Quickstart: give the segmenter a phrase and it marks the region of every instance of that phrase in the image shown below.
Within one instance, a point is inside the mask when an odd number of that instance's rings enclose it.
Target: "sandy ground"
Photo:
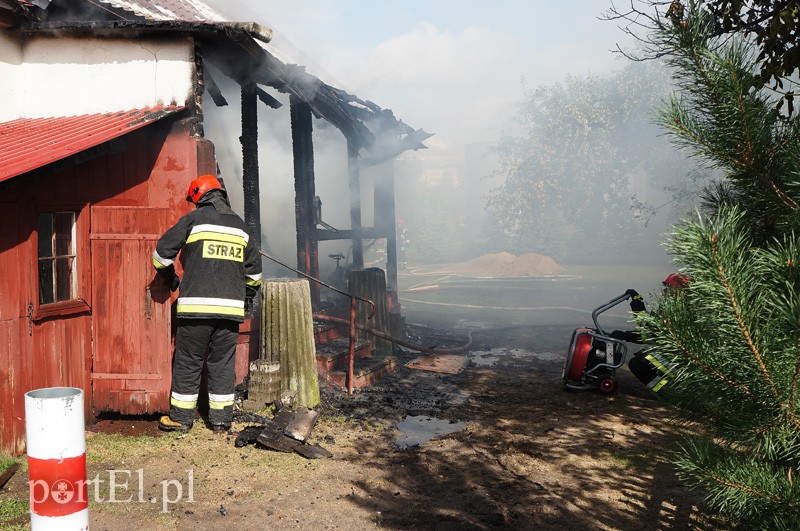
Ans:
[[[235,434],[215,435],[199,422],[188,434],[160,434],[153,419],[121,419],[101,421],[87,435],[89,477],[101,480],[90,488],[90,514],[92,530],[166,529],[227,530],[298,529],[545,529],[556,530],[731,529],[729,524],[707,512],[701,496],[685,489],[674,475],[665,453],[680,441],[681,430],[669,421],[669,411],[625,368],[619,372],[619,392],[610,398],[591,391],[565,392],[560,376],[570,331],[585,322],[587,313],[568,313],[584,303],[579,295],[565,301],[558,295],[567,317],[551,323],[548,318],[477,321],[477,317],[408,302],[409,314],[408,338],[426,346],[458,346],[471,329],[474,343],[462,355],[465,369],[454,375],[404,367],[420,354],[406,351],[398,352],[398,370],[376,386],[349,396],[340,389],[324,386],[320,419],[310,439],[333,453],[333,458],[313,460],[252,445],[236,448]],[[26,496],[26,476],[21,471],[6,485],[3,496]],[[236,422],[234,431],[246,427],[248,422]],[[122,437],[108,433],[128,433],[136,437]]]

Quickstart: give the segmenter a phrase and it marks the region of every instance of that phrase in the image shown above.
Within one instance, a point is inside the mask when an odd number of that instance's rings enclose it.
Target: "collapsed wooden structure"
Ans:
[[[244,217],[256,237],[261,238],[259,174],[257,109],[260,101],[271,108],[281,107],[280,93],[289,97],[296,195],[297,270],[319,278],[318,242],[342,238],[353,242],[352,267],[363,268],[363,239],[387,239],[387,288],[398,312],[393,175],[384,172],[375,185],[375,227],[362,226],[360,170],[411,149],[421,149],[428,133],[408,127],[388,110],[344,92],[307,73],[303,67],[282,62],[270,50],[271,30],[257,24],[225,21],[199,0],[0,0],[0,97],[5,101],[0,116],[0,297],[0,449],[15,452],[24,451],[24,392],[45,386],[72,386],[84,389],[89,416],[105,410],[134,414],[162,411],[167,409],[173,324],[171,304],[175,296],[153,278],[148,258],[157,237],[189,208],[183,200],[184,186],[200,173],[217,173],[215,150],[203,133],[204,94],[220,105],[226,101],[206,65],[210,64],[240,85]],[[333,231],[321,221],[315,189],[313,123],[315,117],[332,123],[346,138],[349,175],[351,228]],[[255,338],[248,323],[242,327],[237,359],[237,380],[246,376]],[[312,301],[319,304],[319,290],[313,289]]]

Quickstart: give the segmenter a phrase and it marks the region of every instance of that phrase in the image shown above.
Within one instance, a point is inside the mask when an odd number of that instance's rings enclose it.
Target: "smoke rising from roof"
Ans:
[[[519,132],[513,118],[527,87],[556,84],[573,73],[572,83],[590,74],[604,76],[623,69],[627,62],[609,52],[625,36],[611,23],[598,20],[604,6],[590,0],[560,4],[545,1],[511,0],[489,7],[483,2],[459,2],[457,10],[432,2],[377,3],[360,0],[320,0],[311,5],[250,0],[231,1],[213,0],[208,2],[231,20],[253,20],[273,29],[273,41],[267,46],[283,61],[300,64],[326,82],[393,111],[398,120],[436,134],[425,142],[429,150],[403,153],[395,162],[398,217],[403,219],[414,246],[428,238],[429,251],[416,257],[436,261],[471,258],[479,251],[474,241],[476,225],[485,221],[484,207],[488,190],[501,184],[493,173],[497,162],[490,148],[506,134]],[[294,212],[288,99],[281,97],[285,108],[272,111],[260,106],[262,151],[260,160],[264,240],[290,263],[294,262]],[[323,220],[335,226],[348,229],[346,147],[341,134],[324,121],[314,119],[317,190],[323,201]],[[220,135],[211,124],[206,131],[215,142],[225,171],[234,171],[240,157],[238,111],[228,108],[230,123]],[[641,133],[670,149],[652,126]],[[364,194],[364,226],[369,226],[370,196]],[[654,249],[663,235],[650,226]],[[324,267],[328,250],[320,249],[320,262]],[[221,147],[221,138],[231,141],[232,147]],[[364,181],[371,179],[370,171],[362,171]],[[670,198],[660,195],[656,200],[666,202]],[[228,102],[239,101],[235,92]]]

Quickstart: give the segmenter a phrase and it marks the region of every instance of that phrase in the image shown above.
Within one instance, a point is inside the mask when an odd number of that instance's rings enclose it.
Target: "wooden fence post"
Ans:
[[[317,371],[312,308],[309,283],[306,279],[277,279],[267,281],[262,288],[264,292],[264,303],[262,314],[263,359],[280,361],[281,393],[289,392],[294,398],[295,407],[305,406],[311,409],[320,403],[320,395]]]

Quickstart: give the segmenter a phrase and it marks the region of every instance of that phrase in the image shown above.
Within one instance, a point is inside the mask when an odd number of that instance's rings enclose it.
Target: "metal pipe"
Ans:
[[[453,354],[465,352],[473,343],[472,332],[468,332],[468,339],[466,343],[458,347],[442,349],[423,347],[395,337],[385,333],[356,323],[356,312],[355,301],[360,300],[371,305],[371,312],[368,317],[369,320],[374,316],[376,308],[373,301],[342,291],[302,272],[269,255],[263,251],[259,251],[261,255],[278,264],[328,288],[350,298],[350,311],[349,320],[323,314],[312,314],[314,319],[349,325],[349,365],[347,379],[347,385],[348,393],[352,395],[354,374],[355,336],[355,329],[361,330],[391,342],[418,352],[434,354]]]
[[[374,316],[376,309],[375,303],[370,300],[341,290],[307,274],[294,268],[275,258],[269,255],[263,251],[259,251],[262,256],[314,282],[326,287],[331,290],[348,297],[356,299],[366,303],[370,305],[371,310],[367,318],[369,320]]]
[[[628,299],[631,298],[631,294],[627,292],[616,297],[610,301],[603,305],[595,309],[592,313],[592,319],[595,325],[595,327],[601,334],[607,334],[601,327],[598,322],[599,315],[605,312]]]

